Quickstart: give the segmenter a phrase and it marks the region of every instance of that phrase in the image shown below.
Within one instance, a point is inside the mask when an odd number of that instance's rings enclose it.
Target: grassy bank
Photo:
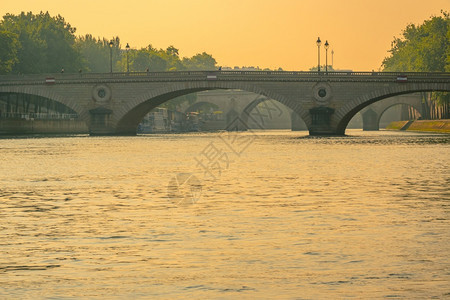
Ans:
[[[391,122],[385,129],[392,130],[403,130],[414,131],[433,132],[446,133],[450,133],[450,120],[427,120],[405,121],[401,121]]]

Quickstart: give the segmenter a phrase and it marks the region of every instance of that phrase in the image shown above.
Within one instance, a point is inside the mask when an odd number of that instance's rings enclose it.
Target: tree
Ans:
[[[179,54],[179,50],[173,46],[169,46],[165,51],[161,49],[158,51],[158,55],[167,62],[167,71],[180,71],[185,69],[180,59]]]
[[[171,45],[166,49],[166,53],[169,55],[178,57],[179,53],[179,49],[176,48],[172,45]]]
[[[212,55],[206,53],[206,52],[202,52],[204,53],[194,55],[190,58],[183,58],[182,62],[186,70],[217,70],[216,66],[217,62],[216,61],[212,56]]]
[[[442,11],[443,16],[430,18],[420,25],[409,24],[403,31],[401,38],[396,38],[392,41],[390,51],[391,55],[383,60],[382,66],[385,71],[404,71],[427,72],[445,72],[449,67],[450,61],[450,50],[449,33],[450,23],[449,14]]]
[[[165,60],[161,57],[155,53],[151,53],[149,57],[149,71],[156,71],[160,72],[168,70],[167,69],[168,64],[166,60]]]
[[[434,16],[420,25],[409,24],[403,31],[401,38],[394,38],[391,44],[390,55],[384,59],[382,63],[383,71],[402,72],[412,71],[413,72],[441,72],[450,71],[450,20],[448,12],[441,11],[442,16]],[[424,118],[450,118],[449,106],[450,96],[446,93],[423,93],[424,113]]]
[[[120,63],[122,57],[120,49],[121,45],[119,37],[115,37],[111,40],[104,38],[94,38],[92,35],[88,34],[87,35],[78,37],[76,42],[76,46],[82,57],[82,65],[84,70],[88,72],[110,72],[110,41],[113,41],[112,51],[113,67],[113,71],[122,71]]]
[[[18,36],[12,32],[4,31],[0,31],[0,74],[5,74],[11,72],[13,67],[18,61],[17,53],[20,45],[18,40]]]
[[[100,38],[96,39],[92,35],[88,34],[84,36],[80,36],[77,40],[76,46],[80,52],[82,56],[83,64],[83,69],[88,72],[109,72],[109,42],[105,38],[101,39]]]
[[[130,50],[129,56],[130,70],[133,71],[143,71],[147,70],[153,72],[158,72],[167,71],[168,63],[161,55],[162,51],[155,50],[150,44],[147,48],[142,48],[139,50]],[[125,58],[125,64],[126,62],[126,56]]]
[[[23,12],[19,15],[6,14],[0,24],[0,31],[7,31],[16,35],[20,45],[17,52],[17,61],[12,68],[12,73],[35,73],[58,72],[63,68],[68,71],[73,71],[78,70],[81,65],[81,56],[74,46],[76,38],[74,34],[76,30],[59,15],[55,17],[51,17],[48,12],[35,15],[31,12],[25,13]]]
[[[185,57],[181,59],[179,58],[178,49],[173,46],[169,46],[166,50],[153,48],[151,44],[147,47],[136,50],[130,49],[128,53],[128,62],[130,67],[130,71],[142,72],[148,69],[151,72],[176,71],[187,70],[191,71],[202,70],[216,70],[216,60],[209,54],[205,52],[195,55],[190,58]],[[126,70],[126,52],[122,50],[123,54],[119,65],[121,66],[120,70]]]

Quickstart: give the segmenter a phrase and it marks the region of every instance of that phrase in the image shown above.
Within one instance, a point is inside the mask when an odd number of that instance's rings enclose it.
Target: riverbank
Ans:
[[[398,121],[392,122],[385,128],[388,130],[401,130],[414,131],[429,132],[446,133],[450,133],[450,119],[444,120],[426,120],[404,121]]]
[[[85,122],[80,120],[58,119],[51,120],[45,119],[28,120],[24,119],[0,119],[0,136],[5,135],[5,136],[10,135],[37,134],[84,134],[89,132],[88,128]]]

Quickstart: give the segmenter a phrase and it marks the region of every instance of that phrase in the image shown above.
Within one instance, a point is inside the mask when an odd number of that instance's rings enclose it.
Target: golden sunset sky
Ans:
[[[361,71],[378,70],[384,57],[386,57],[394,36],[399,37],[406,25],[410,23],[419,24],[433,15],[440,15],[440,9],[450,11],[450,0],[128,0],[124,1],[106,0],[4,0],[0,6],[1,17],[7,13],[18,14],[22,11],[31,11],[35,13],[48,11],[52,16],[59,14],[77,30],[76,35],[92,34],[96,37],[110,38],[120,36],[123,48],[128,42],[132,48],[140,48],[151,44],[157,48],[166,48],[171,44],[180,50],[180,56],[191,56],[204,51],[213,55],[219,65],[232,67],[237,66],[254,66],[274,68],[281,67],[286,70],[307,70],[311,67],[317,65],[317,37],[329,42],[328,60],[331,65],[331,49],[334,49],[334,68]],[[325,51],[322,46],[321,64],[325,62]]]

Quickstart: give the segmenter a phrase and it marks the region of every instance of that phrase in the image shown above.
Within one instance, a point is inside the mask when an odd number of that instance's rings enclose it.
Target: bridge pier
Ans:
[[[232,109],[227,113],[226,118],[226,125],[227,123],[225,130],[228,131],[246,131],[249,129],[248,126],[248,115],[244,113],[241,117],[238,112],[237,112],[233,109]]]
[[[329,107],[319,106],[309,110],[311,116],[312,122],[310,126],[308,127],[310,135],[315,136],[344,135],[338,132],[337,128],[334,128],[331,124],[331,116],[335,110]]]
[[[292,111],[291,116],[291,130],[294,131],[299,131],[306,130],[307,128],[304,122],[296,111]]]
[[[111,121],[111,117],[113,110],[102,107],[97,107],[97,108],[89,110],[90,115],[89,130],[89,134],[92,136],[105,136],[116,135],[116,129],[112,126]]]
[[[366,131],[378,131],[379,129],[379,116],[373,109],[369,108],[360,115],[362,115],[363,125],[363,130]]]

